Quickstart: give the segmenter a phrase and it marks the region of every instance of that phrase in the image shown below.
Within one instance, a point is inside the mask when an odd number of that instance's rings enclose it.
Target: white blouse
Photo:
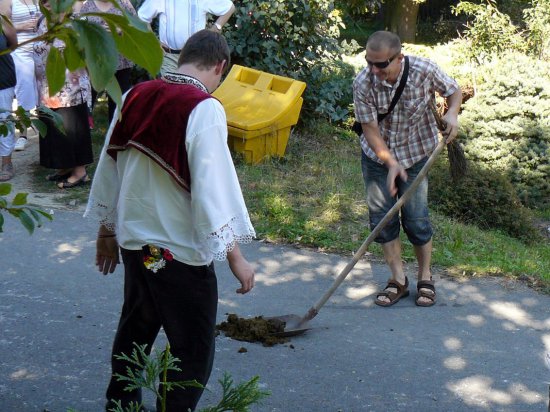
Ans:
[[[100,223],[116,231],[119,245],[127,250],[140,250],[146,243],[169,249],[176,260],[195,266],[209,264],[213,259],[224,260],[236,243],[249,243],[255,235],[242,194],[227,142],[227,124],[224,109],[216,99],[206,99],[197,105],[190,115],[187,128],[186,142],[191,180],[191,194],[182,189],[169,174],[150,158],[133,148],[118,152],[116,162],[105,152],[117,119],[116,115],[110,126],[93,181],[85,216],[89,215],[92,210],[96,212]]]
[[[231,8],[233,4],[231,0],[145,0],[138,10],[138,16],[142,20],[150,24],[157,15],[159,18],[159,26],[158,33],[160,42],[169,48],[178,50],[182,49],[185,43],[190,36],[196,32],[206,27],[207,15],[209,13],[215,16],[220,16],[226,14]]]

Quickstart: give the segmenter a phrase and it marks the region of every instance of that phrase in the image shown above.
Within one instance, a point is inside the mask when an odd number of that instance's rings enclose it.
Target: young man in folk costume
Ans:
[[[229,61],[229,47],[220,34],[210,30],[202,30],[193,35],[182,50],[177,71],[161,78],[137,85],[125,95],[120,122],[116,115],[110,127],[93,182],[87,212],[96,209],[100,217],[96,263],[103,274],[112,273],[118,262],[120,249],[125,270],[124,303],[113,347],[112,376],[107,392],[107,409],[113,406],[113,401],[121,400],[124,405],[141,401],[141,392],[124,392],[125,382],[118,382],[114,374],[125,374],[128,364],[114,357],[122,353],[131,354],[135,344],[146,344],[149,351],[161,327],[166,333],[172,354],[180,359],[181,372],[168,374],[168,381],[196,380],[205,386],[211,371],[214,354],[214,338],[217,304],[217,283],[212,261],[227,258],[230,268],[240,283],[237,293],[247,293],[254,287],[254,269],[241,253],[238,243],[249,242],[255,235],[243,198],[227,143],[227,124],[223,106],[209,94],[218,86]],[[174,412],[194,410],[203,390],[195,387],[168,391],[167,410]]]

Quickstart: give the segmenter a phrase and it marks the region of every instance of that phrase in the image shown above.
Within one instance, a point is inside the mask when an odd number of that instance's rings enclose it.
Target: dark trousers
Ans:
[[[192,266],[173,260],[166,263],[166,267],[155,273],[146,269],[143,263],[143,251],[121,250],[125,270],[124,299],[122,311],[112,350],[112,376],[106,395],[108,401],[106,410],[113,406],[111,400],[120,400],[124,406],[132,402],[141,403],[141,390],[123,391],[128,383],[116,381],[115,373],[126,375],[126,368],[133,366],[114,357],[122,353],[130,355],[135,347],[134,342],[140,345],[147,344],[148,353],[162,326],[169,341],[171,354],[180,359],[178,366],[182,372],[171,371],[168,375],[168,381],[196,380],[206,386],[213,365],[215,342],[215,327],[218,295],[217,290],[217,281],[213,265],[205,266]],[[167,393],[167,412],[177,412],[194,410],[203,391],[202,389],[188,387],[184,389],[175,389]]]

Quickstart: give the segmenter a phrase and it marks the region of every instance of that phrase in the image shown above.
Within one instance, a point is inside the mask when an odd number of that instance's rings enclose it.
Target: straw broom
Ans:
[[[465,175],[467,171],[467,161],[462,147],[456,139],[446,145],[451,177],[453,181],[457,181]],[[445,130],[447,125],[442,119],[435,105],[434,100],[430,100],[429,105],[437,124],[439,130],[441,131]]]

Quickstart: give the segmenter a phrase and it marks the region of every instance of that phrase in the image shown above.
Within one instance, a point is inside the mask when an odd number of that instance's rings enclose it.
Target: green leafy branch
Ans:
[[[40,227],[45,219],[51,221],[52,217],[50,214],[38,208],[27,205],[27,193],[17,193],[11,202],[5,197],[11,193],[12,187],[10,183],[0,183],[0,233],[4,232],[3,231],[4,217],[2,212],[6,212],[18,219],[31,235],[34,231],[35,227]]]
[[[40,136],[44,136],[46,133],[46,126],[42,120],[40,120],[39,115],[50,118],[59,130],[64,133],[63,119],[60,114],[44,106],[40,106],[31,111],[26,111],[22,106],[18,106],[16,110],[8,110],[0,109],[0,115],[4,115],[0,119],[0,138],[9,134],[15,128],[24,133],[30,127],[36,128]]]
[[[115,374],[116,379],[127,382],[125,390],[130,391],[142,388],[153,392],[160,401],[162,412],[166,412],[166,397],[168,392],[178,388],[186,388],[190,387],[203,388],[205,387],[195,380],[174,382],[168,381],[168,371],[181,371],[177,364],[180,360],[171,354],[168,344],[164,351],[156,350],[153,355],[148,354],[147,345],[140,345],[134,344],[134,348],[130,357],[126,354],[114,355],[117,359],[127,362],[126,375]],[[236,386],[229,374],[225,373],[223,377],[219,382],[223,390],[222,399],[216,406],[204,408],[200,412],[222,412],[226,411],[247,412],[252,404],[258,403],[267,396],[270,392],[260,390],[258,386],[258,376]],[[109,412],[137,412],[144,406],[135,402],[124,408],[120,401],[114,401],[115,406]],[[161,377],[157,388],[157,377]]]
[[[121,91],[115,76],[119,53],[126,57],[147,71],[153,78],[159,72],[162,61],[163,53],[158,40],[147,24],[121,7],[116,0],[108,0],[122,12],[122,16],[108,13],[92,13],[74,14],[72,10],[77,0],[50,0],[50,9],[45,8],[41,3],[40,8],[46,21],[47,31],[27,41],[19,43],[17,48],[31,43],[44,42],[51,45],[57,39],[63,41],[64,47],[60,49],[51,46],[46,63],[46,74],[50,95],[57,93],[65,85],[66,71],[72,72],[84,68],[88,71],[93,89],[100,91],[105,90],[119,106],[121,102]],[[34,115],[19,108],[5,120],[0,121],[0,136],[5,135],[13,123],[20,131],[33,125],[42,136],[45,132],[45,125]],[[87,20],[92,16],[101,17],[108,26],[108,31],[101,25]],[[4,15],[0,15],[0,19],[11,25],[11,21]],[[0,52],[0,55],[13,51],[9,49]],[[46,108],[40,107],[41,112],[48,113]]]
[[[222,387],[223,392],[221,401],[215,406],[202,409],[201,412],[222,412],[226,411],[245,412],[249,411],[249,406],[260,402],[260,401],[271,394],[267,391],[261,391],[258,386],[259,377],[257,375],[248,381],[235,386],[231,377],[228,373],[224,373],[223,378],[218,381]]]

